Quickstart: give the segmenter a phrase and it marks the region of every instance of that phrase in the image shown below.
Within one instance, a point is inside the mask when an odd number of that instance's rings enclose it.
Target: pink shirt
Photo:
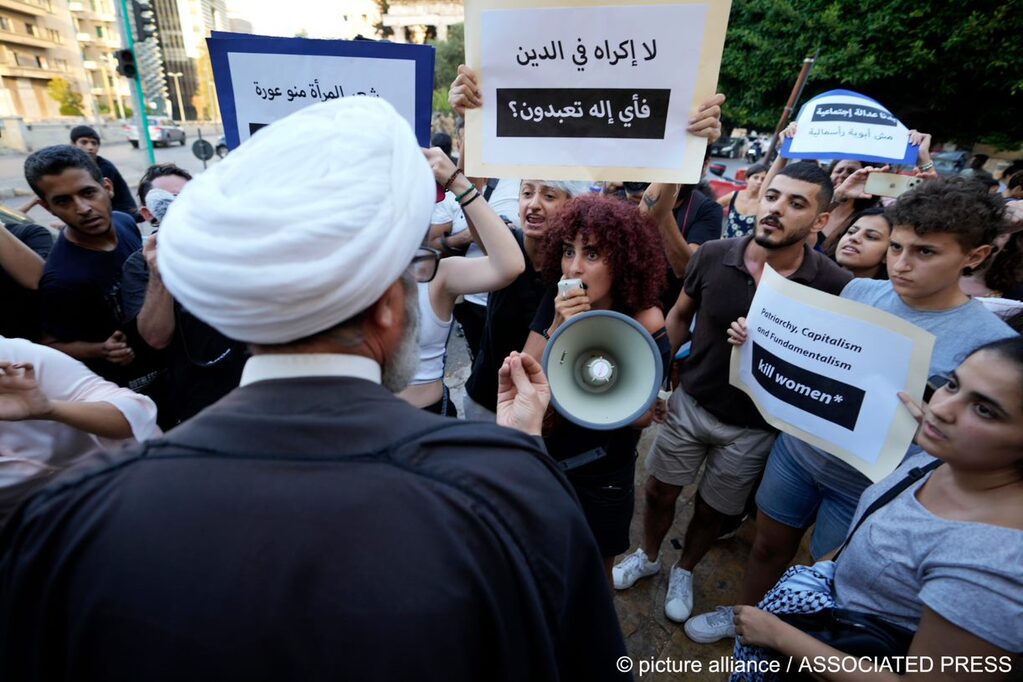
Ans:
[[[43,393],[52,400],[111,403],[122,413],[131,426],[134,438],[122,440],[102,438],[54,421],[35,420],[11,422],[0,420],[0,488],[16,484],[28,478],[66,465],[76,458],[97,447],[116,449],[123,445],[144,440],[162,434],[156,424],[157,408],[149,398],[100,378],[78,361],[52,348],[20,339],[11,339],[0,336],[0,361],[33,364],[37,381]]]

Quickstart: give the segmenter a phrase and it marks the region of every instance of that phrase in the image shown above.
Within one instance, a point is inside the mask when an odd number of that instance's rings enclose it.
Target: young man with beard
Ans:
[[[48,257],[39,286],[43,342],[83,362],[100,376],[123,385],[130,377],[126,368],[134,361],[134,352],[120,328],[121,318],[118,292],[123,262],[142,245],[136,224],[129,215],[112,210],[112,190],[110,181],[102,176],[97,166],[85,152],[68,144],[43,148],[29,156],[24,165],[26,180],[39,198],[41,205],[65,223],[66,227],[58,237]]]
[[[904,195],[886,211],[893,227],[888,256],[889,280],[856,279],[843,289],[841,297],[869,305],[907,320],[936,336],[929,372],[932,385],[942,383],[966,355],[986,343],[1015,336],[1015,332],[979,302],[960,291],[960,275],[978,267],[990,256],[993,242],[1004,219],[1004,202],[973,180],[956,177],[926,182]],[[809,549],[817,561],[844,541],[862,492],[873,482],[847,463],[786,433],[774,442],[757,496],[757,530],[746,573],[740,604],[755,605],[778,580],[794,557],[808,527],[815,526]],[[722,608],[716,612],[693,618],[685,627],[691,638],[704,643],[735,635],[730,608]],[[735,342],[745,342],[745,333],[735,332]]]
[[[729,359],[731,351],[726,332],[731,322],[747,313],[766,264],[790,280],[837,295],[852,276],[823,255],[806,246],[806,238],[826,225],[833,188],[827,174],[815,164],[797,162],[780,172],[760,199],[754,236],[708,241],[690,258],[682,293],[667,316],[667,328],[675,350],[691,337],[692,353],[683,361],[680,387],[673,392],[668,404],[668,414],[645,464],[650,474],[646,482],[643,545],[612,569],[616,589],[627,589],[640,579],[660,572],[660,547],[673,522],[676,502],[684,486],[696,482],[701,466],[705,465],[680,559],[671,567],[665,609],[668,619],[684,623],[693,607],[692,571],[716,539],[726,517],[740,514],[762,469],[776,434],[765,422],[748,396],[729,384]],[[690,333],[694,315],[697,323]]]
[[[161,279],[174,299],[225,336],[253,345],[239,388],[163,438],[120,453],[93,456],[24,503],[0,537],[0,679],[57,679],[73,669],[75,680],[292,680],[321,679],[474,681],[624,680],[615,663],[626,651],[595,543],[568,485],[544,450],[538,437],[551,392],[535,359],[515,354],[500,368],[498,426],[450,419],[421,410],[394,396],[413,377],[417,361],[417,281],[427,281],[436,270],[437,252],[422,248],[436,194],[434,175],[407,122],[382,98],[352,97],[315,104],[278,121],[190,183],[163,220],[157,257]]]

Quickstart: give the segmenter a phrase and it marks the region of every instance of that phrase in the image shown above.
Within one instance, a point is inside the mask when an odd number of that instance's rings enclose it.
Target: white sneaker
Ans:
[[[669,584],[664,607],[666,618],[676,622],[683,623],[689,618],[693,605],[692,573],[673,565],[670,573]]]
[[[632,587],[639,579],[657,574],[661,567],[659,560],[650,562],[642,546],[612,568],[612,575],[615,589],[622,590]]]
[[[706,644],[727,638],[734,638],[736,634],[734,623],[734,615],[732,607],[726,607],[718,606],[714,612],[705,613],[692,618],[685,623],[684,629],[687,636],[692,640],[698,643]]]

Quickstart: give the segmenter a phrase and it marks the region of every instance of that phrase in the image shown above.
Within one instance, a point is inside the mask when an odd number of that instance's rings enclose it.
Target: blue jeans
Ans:
[[[815,524],[810,549],[815,561],[843,543],[848,532],[862,492],[872,483],[869,479],[833,456],[816,450],[785,433],[774,441],[756,498],[758,509],[779,523],[794,528],[805,529]]]

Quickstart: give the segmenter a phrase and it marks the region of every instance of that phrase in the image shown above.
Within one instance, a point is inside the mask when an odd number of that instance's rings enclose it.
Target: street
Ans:
[[[138,181],[149,164],[145,149],[133,149],[126,139],[102,143],[99,154],[110,161],[117,167],[134,194]],[[13,189],[23,192],[24,196],[11,196],[5,192],[4,205],[17,209],[32,199],[32,193],[24,178],[23,167],[27,154],[10,153],[0,156],[0,190]],[[154,150],[157,163],[174,163],[195,175],[203,172],[203,162],[192,154],[192,146],[197,138],[189,135],[185,146],[173,145],[169,147],[159,147]],[[36,206],[28,214],[39,224],[48,225],[55,220],[45,209]],[[215,146],[220,135],[219,128],[210,123],[209,130],[203,129],[203,137]],[[221,160],[215,156],[207,164],[212,165]]]

